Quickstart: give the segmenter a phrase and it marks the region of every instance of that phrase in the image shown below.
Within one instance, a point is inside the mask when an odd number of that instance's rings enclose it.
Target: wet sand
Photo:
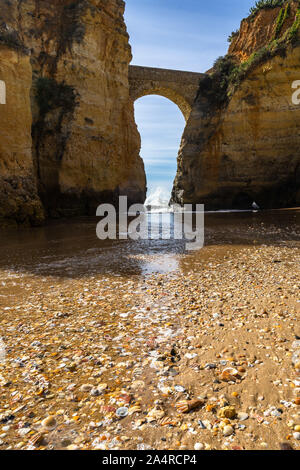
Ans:
[[[0,449],[269,449],[278,449],[286,441],[295,449],[300,449],[300,343],[299,312],[300,210],[259,213],[213,214],[206,215],[206,241],[203,250],[186,253],[183,241],[101,242],[95,236],[96,221],[88,219],[53,222],[42,228],[5,231],[1,234],[0,293],[0,386]]]

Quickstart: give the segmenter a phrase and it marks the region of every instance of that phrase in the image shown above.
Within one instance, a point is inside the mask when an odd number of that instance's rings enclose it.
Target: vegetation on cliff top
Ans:
[[[209,102],[211,107],[221,107],[227,105],[231,96],[242,82],[255,67],[265,63],[272,58],[279,55],[285,57],[289,46],[299,44],[300,16],[300,5],[299,7],[292,26],[284,32],[280,38],[280,34],[284,23],[290,14],[290,4],[285,1],[284,6],[280,11],[276,21],[275,33],[272,41],[251,55],[245,62],[239,63],[235,56],[227,54],[225,57],[220,57],[215,61],[212,73],[208,76],[204,77],[200,82],[198,96],[205,96]]]
[[[239,34],[239,30],[235,30],[237,31],[233,31],[228,38],[228,42],[231,43]]]
[[[258,0],[252,8],[251,6],[250,12],[250,16],[252,17],[256,15],[260,10],[265,9],[271,9],[283,6],[286,2],[288,0]]]

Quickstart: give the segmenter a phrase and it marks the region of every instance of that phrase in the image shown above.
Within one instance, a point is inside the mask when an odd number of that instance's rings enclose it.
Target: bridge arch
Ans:
[[[145,96],[154,95],[158,95],[168,99],[178,106],[182,113],[186,121],[187,121],[190,115],[192,107],[190,103],[182,96],[170,88],[162,87],[157,87],[153,86],[148,88],[144,87],[133,97],[134,101]]]
[[[134,101],[144,96],[151,95],[159,95],[169,99],[178,106],[187,121],[190,115],[193,104],[197,94],[200,79],[205,75],[203,74],[191,72],[186,72],[163,69],[135,66],[129,66],[129,75],[130,95],[133,100]]]

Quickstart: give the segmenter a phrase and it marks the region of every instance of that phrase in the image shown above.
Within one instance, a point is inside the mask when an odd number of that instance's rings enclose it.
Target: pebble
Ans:
[[[49,416],[43,420],[41,424],[44,429],[48,431],[51,431],[55,429],[57,425],[57,422],[54,416]]]
[[[194,446],[194,450],[195,450],[199,451],[204,449],[204,445],[201,443],[196,443]]]
[[[223,429],[223,434],[226,438],[227,437],[231,436],[234,432],[234,428],[232,426],[228,425],[226,425]]]
[[[243,412],[239,412],[237,415],[238,419],[241,421],[245,421],[249,419],[249,415],[247,413]]]
[[[80,391],[84,393],[87,392],[87,393],[91,392],[91,391],[93,388],[93,386],[89,384],[84,384],[80,387]]]

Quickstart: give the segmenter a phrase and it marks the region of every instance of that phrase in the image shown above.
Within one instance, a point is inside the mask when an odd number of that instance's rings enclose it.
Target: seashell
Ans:
[[[121,407],[116,410],[116,415],[120,418],[124,418],[128,416],[129,411],[127,407]]]
[[[204,445],[201,443],[197,443],[194,445],[194,449],[198,451],[201,450],[205,449],[204,448]]]
[[[239,377],[239,372],[237,369],[231,368],[227,368],[226,370],[225,368],[219,377],[221,381],[228,382],[232,381],[235,382]]]
[[[241,421],[246,421],[249,417],[249,415],[247,413],[243,412],[239,412],[238,415],[238,419]]]
[[[131,400],[132,400],[132,396],[125,394],[120,396],[119,395],[118,400],[119,402],[123,402],[125,404],[130,404]]]
[[[92,388],[91,393],[92,396],[100,396],[103,392],[108,387],[107,384],[100,384],[99,386]]]
[[[100,407],[100,411],[102,414],[106,414],[113,413],[116,411],[116,408],[112,406],[106,405]]]
[[[49,416],[43,420],[41,424],[44,429],[48,431],[51,431],[55,429],[57,425],[57,422],[54,416]]]
[[[176,426],[176,421],[171,419],[170,417],[166,417],[162,419],[159,422],[160,426],[168,426],[168,425],[172,426]]]
[[[103,391],[107,389],[108,387],[109,386],[105,383],[102,383],[98,385],[97,388],[99,391]]]
[[[226,425],[223,430],[223,434],[226,438],[227,437],[231,436],[234,432],[234,430],[232,426],[228,425]]]
[[[128,414],[131,416],[132,415],[135,413],[140,413],[142,410],[140,406],[138,405],[136,405],[131,407],[130,406]]]
[[[235,418],[237,414],[235,408],[231,406],[228,406],[223,408],[219,411],[218,416],[220,418],[226,418],[231,419]]]
[[[80,387],[80,391],[84,393],[86,393],[91,392],[91,391],[93,388],[93,386],[89,384],[84,384]]]
[[[145,382],[141,380],[137,380],[133,382],[131,386],[132,389],[137,389],[144,388],[145,386]]]
[[[158,421],[158,420],[163,418],[165,416],[165,412],[162,410],[155,408],[148,413],[148,414],[146,418],[148,422]]]
[[[179,402],[177,402],[175,406],[178,412],[183,413],[187,413],[203,405],[204,404],[204,400],[198,399],[187,401],[189,400],[183,400]]]
[[[186,391],[185,387],[178,385],[177,384],[174,388],[176,392],[180,393],[184,393]]]
[[[31,440],[29,441],[32,446],[37,446],[41,444],[43,442],[44,438],[44,434],[43,433],[39,433],[37,434],[31,438]]]

